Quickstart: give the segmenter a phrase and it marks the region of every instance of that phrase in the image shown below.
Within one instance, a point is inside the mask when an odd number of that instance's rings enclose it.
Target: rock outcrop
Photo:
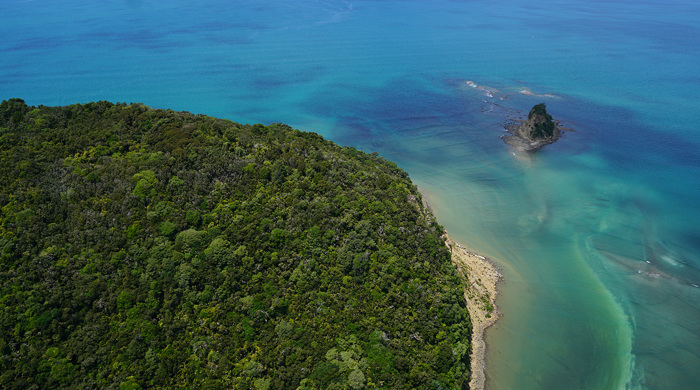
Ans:
[[[545,104],[541,103],[534,106],[529,113],[526,121],[512,123],[505,126],[510,134],[503,137],[504,141],[515,148],[522,151],[533,151],[556,141],[561,137],[561,130],[556,122],[552,120],[552,116],[547,113]]]

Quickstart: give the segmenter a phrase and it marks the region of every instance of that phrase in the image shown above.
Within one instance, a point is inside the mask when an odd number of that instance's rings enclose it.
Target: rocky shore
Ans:
[[[504,126],[510,135],[501,136],[505,142],[519,151],[535,151],[545,146],[555,142],[561,137],[562,131],[560,124],[552,119],[552,116],[547,113],[545,104],[541,103],[534,106],[529,113],[527,119],[523,121],[512,120]]]

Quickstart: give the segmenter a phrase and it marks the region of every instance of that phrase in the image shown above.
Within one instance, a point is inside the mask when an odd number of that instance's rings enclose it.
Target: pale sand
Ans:
[[[445,242],[452,255],[452,260],[464,282],[464,293],[472,324],[472,352],[470,357],[471,367],[471,379],[469,384],[470,390],[485,390],[486,372],[485,361],[487,350],[484,336],[487,328],[494,324],[501,315],[495,304],[498,292],[497,285],[503,277],[496,266],[487,258],[471,251],[450,239],[449,235],[445,232]],[[420,208],[415,196],[409,194],[408,201],[416,207],[424,218],[432,218],[432,209],[428,200],[430,194],[424,189],[420,189],[422,196],[423,209]],[[491,311],[487,307],[487,302],[491,307]]]
[[[483,390],[485,385],[486,377],[485,361],[487,349],[484,336],[486,329],[495,323],[500,316],[495,303],[498,291],[497,284],[502,279],[502,275],[494,264],[487,258],[470,251],[450,239],[446,234],[446,243],[452,254],[452,260],[459,272],[466,282],[464,286],[467,305],[473,326],[472,333],[471,376],[470,390]],[[487,310],[487,302],[493,309]]]

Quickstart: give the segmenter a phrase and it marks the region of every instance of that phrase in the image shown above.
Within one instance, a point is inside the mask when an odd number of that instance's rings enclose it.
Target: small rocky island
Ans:
[[[512,121],[504,126],[510,134],[502,137],[505,142],[520,151],[534,151],[539,149],[558,140],[561,135],[561,130],[556,122],[552,120],[552,116],[547,113],[545,104],[541,103],[534,106],[529,113],[526,121]]]

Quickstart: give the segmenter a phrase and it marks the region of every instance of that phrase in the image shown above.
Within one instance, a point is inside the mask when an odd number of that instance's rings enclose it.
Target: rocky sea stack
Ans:
[[[545,104],[541,103],[534,106],[529,113],[526,121],[511,123],[505,126],[510,134],[503,137],[505,142],[519,150],[524,151],[533,151],[558,140],[561,135],[561,130],[556,122],[554,122],[551,115],[547,113]]]

